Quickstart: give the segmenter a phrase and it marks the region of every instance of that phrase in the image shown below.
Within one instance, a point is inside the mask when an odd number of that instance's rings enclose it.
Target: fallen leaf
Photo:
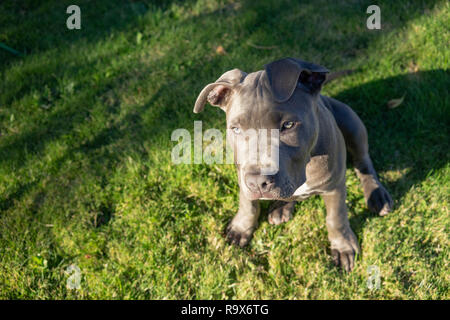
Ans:
[[[393,109],[396,108],[402,104],[406,95],[406,92],[401,98],[389,100],[387,103],[387,105],[389,109]]]
[[[216,53],[218,54],[225,55],[226,53],[225,48],[224,50],[223,46],[219,45],[216,49]]]

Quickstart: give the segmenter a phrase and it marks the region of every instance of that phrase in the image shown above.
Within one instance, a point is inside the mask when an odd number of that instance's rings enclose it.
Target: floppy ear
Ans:
[[[247,75],[246,73],[238,69],[233,69],[223,74],[216,82],[208,84],[200,93],[195,103],[193,112],[196,113],[203,111],[206,101],[208,101],[211,105],[219,107],[224,110],[227,104],[229,96],[235,88],[236,85],[243,81],[243,80]]]
[[[312,94],[318,93],[321,89],[322,85],[326,78],[326,74],[330,72],[322,66],[297,59],[291,58],[284,58],[265,65],[265,68],[276,102],[284,102],[290,98],[298,86]]]

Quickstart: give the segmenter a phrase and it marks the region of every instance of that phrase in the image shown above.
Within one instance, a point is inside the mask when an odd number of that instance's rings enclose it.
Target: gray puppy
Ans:
[[[234,69],[225,73],[215,82],[207,85],[200,93],[194,108],[195,113],[202,112],[207,100],[211,105],[219,107],[226,112],[227,129],[227,139],[234,150],[235,160],[243,148],[243,139],[235,138],[250,129],[279,129],[277,172],[269,174],[259,165],[245,159],[248,155],[243,155],[244,159],[236,164],[240,188],[239,210],[227,228],[227,237],[231,243],[241,246],[248,244],[257,225],[260,211],[259,199],[276,200],[276,205],[269,210],[269,223],[278,225],[291,219],[296,201],[305,199],[312,195],[320,194],[325,202],[327,212],[326,223],[334,263],[350,272],[354,266],[355,254],[360,252],[357,239],[350,227],[347,214],[345,177],[346,167],[346,149],[349,151],[357,174],[361,182],[366,202],[370,210],[382,216],[387,214],[392,210],[393,204],[391,197],[378,179],[368,152],[368,141],[366,128],[360,119],[350,107],[338,101],[320,94],[321,88],[327,78],[328,70],[321,66],[292,58],[285,58],[266,65],[264,70],[248,74],[238,69]]]

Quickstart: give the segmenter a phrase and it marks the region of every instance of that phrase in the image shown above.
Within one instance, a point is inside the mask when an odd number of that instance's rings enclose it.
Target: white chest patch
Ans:
[[[306,182],[300,186],[294,193],[293,196],[304,196],[308,195],[311,190],[307,185]]]

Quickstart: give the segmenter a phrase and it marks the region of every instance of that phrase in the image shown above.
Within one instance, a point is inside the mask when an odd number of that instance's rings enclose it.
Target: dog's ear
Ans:
[[[297,59],[291,58],[284,58],[265,65],[265,70],[276,101],[283,102],[290,98],[298,86],[312,94],[318,93],[326,79],[326,74],[330,72],[322,66]]]
[[[247,75],[246,73],[238,69],[233,69],[223,74],[216,82],[208,84],[200,93],[195,103],[193,112],[196,113],[203,111],[206,101],[208,101],[211,105],[219,107],[225,111],[226,106],[230,96],[235,89],[236,85],[242,82]]]

